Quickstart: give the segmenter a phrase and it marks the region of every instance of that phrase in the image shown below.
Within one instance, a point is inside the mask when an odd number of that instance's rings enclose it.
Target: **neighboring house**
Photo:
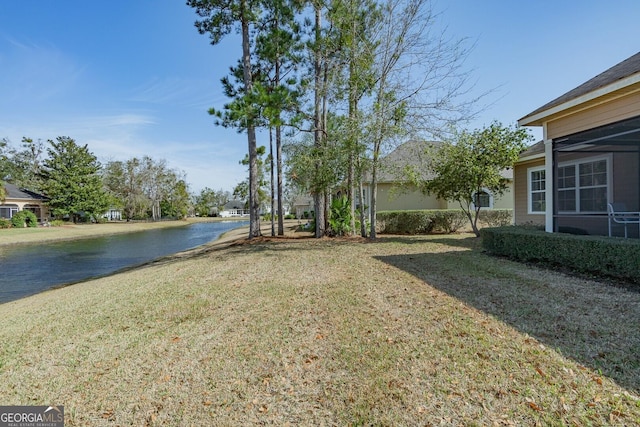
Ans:
[[[117,208],[115,208],[111,207],[102,217],[110,221],[121,221],[122,219],[122,210]]]
[[[314,212],[314,202],[312,197],[308,196],[299,196],[295,198],[292,204],[293,206],[293,212],[297,220],[303,218],[305,212],[312,216],[311,212]]]
[[[380,160],[377,176],[377,211],[400,210],[447,209],[459,209],[460,205],[456,202],[450,202],[439,199],[433,195],[425,195],[412,185],[403,184],[404,178],[404,171],[407,166],[420,167],[426,163],[425,154],[425,146],[430,145],[438,146],[440,142],[428,142],[412,140],[398,146],[396,149]],[[478,195],[482,208],[493,209],[513,209],[512,177],[513,178],[512,170],[506,170],[501,174],[510,181],[509,187],[502,196],[495,196],[487,190]],[[369,206],[371,199],[371,177],[368,173],[363,183],[364,199],[365,206]],[[428,179],[429,175],[422,177]]]
[[[627,211],[640,212],[640,52],[598,75],[590,80],[530,113],[518,121],[520,126],[542,126],[544,139],[523,152],[515,168],[515,224],[532,223],[543,225],[548,232],[568,231],[600,235],[608,235],[607,203],[625,203]],[[638,237],[638,225],[629,228],[629,235]]]
[[[241,201],[237,200],[233,200],[225,204],[222,211],[219,213],[220,217],[233,217],[250,216],[250,210],[245,208],[245,203]]]
[[[4,185],[6,192],[5,200],[0,205],[0,218],[10,219],[16,212],[23,210],[28,210],[34,213],[40,222],[50,218],[49,210],[46,204],[48,198],[42,195],[25,189],[21,189],[12,184],[7,183]]]

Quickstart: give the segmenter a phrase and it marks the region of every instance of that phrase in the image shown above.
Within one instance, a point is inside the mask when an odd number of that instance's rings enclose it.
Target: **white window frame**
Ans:
[[[533,211],[533,198],[532,196],[534,192],[537,193],[546,194],[547,188],[547,184],[546,169],[544,165],[541,166],[531,167],[527,169],[527,196],[528,214],[533,215],[546,215],[546,209],[541,211]],[[545,190],[532,190],[532,172],[545,172],[545,176],[544,180],[545,184]]]
[[[494,205],[494,198],[493,193],[486,188],[482,188],[481,192],[487,193],[489,196],[489,206],[487,207],[481,207],[481,209],[493,209]],[[471,207],[474,211],[476,208],[475,203],[471,202]],[[472,200],[475,200],[475,196],[477,192],[472,193]]]
[[[607,212],[606,208],[601,211],[585,211],[581,210],[579,193],[582,187],[580,185],[580,164],[592,163],[604,160],[606,163],[607,172],[606,170],[607,181],[606,186],[607,198],[606,202],[609,203],[611,200],[612,178],[613,175],[611,166],[612,162],[612,155],[605,155],[601,156],[587,157],[569,161],[558,163],[558,168],[569,166],[575,166],[575,185],[574,189],[575,193],[576,211],[558,211],[559,214],[598,214]]]
[[[4,205],[0,205],[3,209],[8,210],[9,216],[8,218],[6,217],[1,217],[6,219],[10,219],[16,214],[20,211],[20,209],[18,205],[14,204],[6,204]]]

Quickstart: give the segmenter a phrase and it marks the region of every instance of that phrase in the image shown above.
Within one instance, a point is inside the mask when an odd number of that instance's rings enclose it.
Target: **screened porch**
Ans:
[[[629,238],[640,238],[640,117],[634,118],[556,139],[553,143],[553,216],[554,231],[579,234],[624,236],[626,231]],[[629,224],[611,221],[608,213],[613,205],[618,212],[624,212]]]

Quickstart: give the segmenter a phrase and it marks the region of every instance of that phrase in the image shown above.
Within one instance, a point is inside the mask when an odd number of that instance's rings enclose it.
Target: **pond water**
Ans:
[[[225,221],[221,222],[202,222],[184,226],[164,228],[145,231],[69,241],[0,247],[0,303],[11,301],[61,285],[70,284],[113,273],[128,267],[139,265],[167,255],[194,248],[214,240],[227,231],[246,225],[248,221]]]

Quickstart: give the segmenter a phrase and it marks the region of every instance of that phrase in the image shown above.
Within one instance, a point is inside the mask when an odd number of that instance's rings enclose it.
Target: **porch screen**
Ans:
[[[608,235],[607,203],[623,203],[627,212],[640,212],[640,116],[634,118],[603,126],[557,139],[553,141],[553,160],[554,230],[585,234]],[[637,227],[629,231],[631,237],[638,237],[639,232]]]

